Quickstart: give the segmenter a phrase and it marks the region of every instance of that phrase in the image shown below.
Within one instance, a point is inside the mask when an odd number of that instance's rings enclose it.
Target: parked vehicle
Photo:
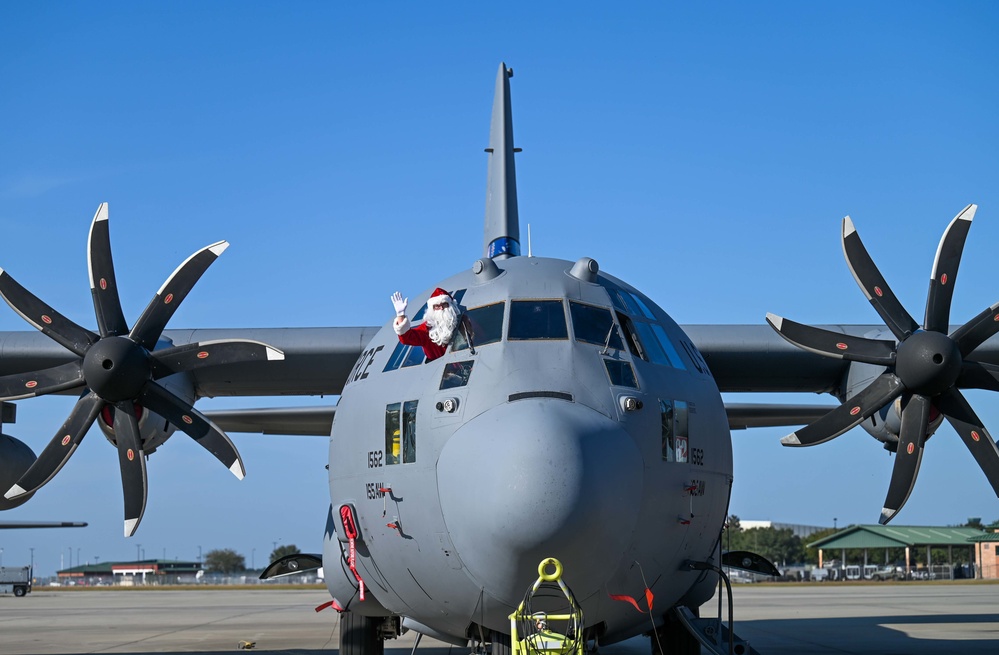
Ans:
[[[23,567],[0,567],[0,593],[13,593],[13,596],[22,597],[31,591],[32,575],[31,567],[25,566]]]
[[[899,580],[904,579],[904,574],[900,573],[894,566],[885,566],[880,568],[879,568],[871,574],[870,579],[878,581]]]

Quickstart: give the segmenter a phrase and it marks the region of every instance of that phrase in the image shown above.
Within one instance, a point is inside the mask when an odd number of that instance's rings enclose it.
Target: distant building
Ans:
[[[190,584],[197,583],[202,566],[197,562],[170,560],[144,560],[131,562],[107,562],[95,564],[88,564],[57,571],[57,575],[61,584],[86,586],[113,585],[130,586],[137,585]]]
[[[790,529],[795,536],[804,539],[819,531],[830,529],[829,527],[784,523],[762,520],[740,520],[739,523],[743,531],[744,530],[759,528]]]

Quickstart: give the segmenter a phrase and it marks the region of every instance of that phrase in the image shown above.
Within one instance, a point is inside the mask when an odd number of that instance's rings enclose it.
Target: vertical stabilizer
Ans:
[[[491,123],[489,147],[485,150],[489,155],[484,232],[484,255],[491,258],[505,258],[520,255],[519,228],[514,153],[520,151],[513,146],[513,129],[509,78],[513,77],[513,71],[502,62],[497,75]]]

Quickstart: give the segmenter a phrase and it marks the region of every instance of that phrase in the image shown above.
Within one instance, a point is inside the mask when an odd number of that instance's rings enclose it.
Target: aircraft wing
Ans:
[[[252,433],[269,435],[330,436],[333,418],[336,410],[334,406],[309,407],[259,408],[224,410],[210,410],[203,413],[226,433]]]
[[[263,360],[196,369],[187,373],[193,380],[199,397],[236,396],[333,395],[340,393],[353,367],[366,345],[380,328],[374,327],[335,327],[331,328],[225,328],[167,330],[162,335],[176,346],[194,343],[232,339],[242,339],[262,342],[284,352],[284,360]],[[47,369],[78,359],[73,354],[40,332],[0,332],[0,376]]]
[[[189,372],[199,397],[248,396],[339,395],[357,360],[379,327],[292,328],[223,328],[166,330],[163,335],[177,345],[228,339],[258,340],[284,352],[284,359],[253,361],[199,369]],[[681,326],[702,355],[722,392],[789,392],[836,393],[851,362],[803,350],[787,342],[767,325],[715,325],[697,324]],[[0,332],[0,376],[54,367],[76,359],[71,353],[41,333],[33,331]],[[993,337],[974,351],[975,360],[999,365],[999,337]],[[863,336],[882,328],[872,325],[825,325],[819,327],[846,335]],[[314,425],[314,416],[312,433],[325,432]],[[303,415],[293,419],[299,423],[305,419]]]
[[[47,528],[74,528],[87,527],[88,523],[84,522],[77,522],[61,521],[51,522],[29,521],[6,521],[0,523],[0,529],[24,529]]]

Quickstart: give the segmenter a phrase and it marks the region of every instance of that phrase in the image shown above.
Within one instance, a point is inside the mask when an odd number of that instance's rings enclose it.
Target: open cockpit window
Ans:
[[[570,301],[569,305],[574,334],[576,340],[619,350],[623,350],[623,344],[620,333],[613,320],[610,310],[606,308]]]
[[[467,349],[470,341],[473,348],[501,341],[505,305],[502,301],[468,310],[462,317],[461,322],[454,336],[452,352]]]
[[[515,300],[511,302],[511,312],[508,333],[508,340],[545,340],[568,339],[567,325],[562,300],[556,300]]]

